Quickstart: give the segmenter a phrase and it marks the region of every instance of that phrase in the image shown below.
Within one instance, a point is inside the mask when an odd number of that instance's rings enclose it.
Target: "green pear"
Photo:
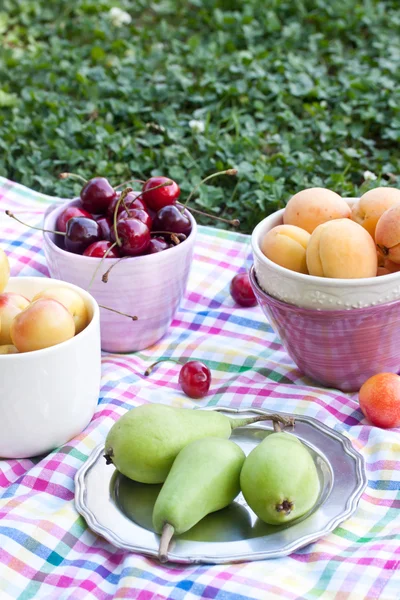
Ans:
[[[307,447],[296,437],[283,432],[269,434],[259,445],[257,445],[246,458],[240,477],[241,490],[249,506],[262,521],[271,525],[286,523],[298,518],[308,512],[315,504],[320,494],[320,484],[317,470],[313,459]]]
[[[287,425],[291,420],[275,415],[262,415],[250,418],[230,418],[216,411],[197,410],[171,407],[160,404],[146,404],[132,409],[123,415],[112,427],[107,436],[105,444],[105,456],[107,464],[113,463],[116,469],[131,479],[144,483],[160,483],[164,482],[177,455],[187,444],[195,440],[211,436],[225,438],[229,438],[233,429],[259,421],[270,420]]]
[[[171,539],[174,534],[179,535],[189,530],[208,514],[228,506],[240,492],[240,472],[246,456],[239,446],[230,440],[213,437],[209,437],[194,441],[181,450],[176,458],[156,501],[153,513],[153,525],[156,532],[161,534],[159,557],[162,563],[167,560],[168,548]]]

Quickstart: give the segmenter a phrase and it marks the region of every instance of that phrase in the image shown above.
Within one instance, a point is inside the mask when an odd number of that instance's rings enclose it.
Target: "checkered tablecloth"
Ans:
[[[137,600],[196,600],[202,598],[221,600],[313,600],[321,598],[331,600],[400,600],[400,431],[373,428],[364,420],[355,395],[319,388],[302,376],[283,349],[278,338],[258,307],[243,309],[235,305],[229,294],[229,283],[235,273],[251,265],[251,251],[248,236],[202,227],[199,232],[194,261],[186,295],[167,335],[151,349],[129,355],[103,354],[101,390],[97,411],[90,425],[80,435],[47,456],[31,460],[0,460],[0,599],[97,600],[133,598]],[[347,435],[366,460],[368,485],[355,514],[329,535],[288,557],[267,561],[218,566],[162,566],[152,559],[119,550],[91,531],[74,507],[74,475],[95,447],[102,442],[115,420],[127,410],[144,402],[160,402],[175,406],[219,406],[264,408],[311,416]],[[0,219],[0,245],[8,254],[13,276],[47,276],[41,233],[24,227],[2,215]],[[193,401],[184,396],[177,383],[178,364],[162,363],[148,379],[143,376],[146,367],[161,357],[201,359],[212,369],[212,385],[209,395],[201,401]],[[54,199],[0,178],[0,209],[32,210],[23,217],[36,224],[47,207]]]

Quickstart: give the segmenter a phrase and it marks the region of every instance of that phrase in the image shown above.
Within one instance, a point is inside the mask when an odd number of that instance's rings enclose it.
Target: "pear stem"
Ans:
[[[227,175],[232,176],[237,174],[237,170],[235,169],[228,169],[228,170],[217,172],[212,174],[208,176],[202,180],[193,188],[188,197],[186,201],[183,205],[183,209],[184,209],[186,208],[189,202],[193,196],[195,192],[199,189],[200,186],[208,181],[213,178],[222,175]],[[182,212],[183,215],[184,210]]]
[[[149,376],[155,367],[160,363],[168,361],[174,362],[177,364],[181,364],[180,361],[172,358],[164,358],[157,361],[151,365],[147,368],[144,374],[144,376]]]
[[[50,230],[45,229],[31,225],[29,225],[18,218],[10,211],[6,209],[5,214],[11,218],[12,218],[21,224],[25,226],[39,231],[51,233],[59,235],[66,236],[66,232],[61,232]]]
[[[137,316],[133,316],[115,309],[102,305],[99,304],[99,307],[104,309],[121,315],[129,318],[133,320],[134,321],[138,320],[138,318]]]
[[[275,426],[275,423],[280,424],[284,427],[289,426],[293,426],[295,421],[292,417],[287,418],[282,416],[278,414],[273,414],[269,415],[259,415],[255,417],[246,418],[242,419],[230,419],[232,431],[237,428],[246,426],[256,422],[265,421],[273,421]]]
[[[170,542],[174,534],[175,530],[173,526],[169,523],[165,523],[163,527],[160,542],[158,556],[161,563],[164,563],[168,561],[168,550]]]
[[[274,432],[278,433],[282,431],[282,429],[280,425],[277,421],[274,421],[273,424]]]

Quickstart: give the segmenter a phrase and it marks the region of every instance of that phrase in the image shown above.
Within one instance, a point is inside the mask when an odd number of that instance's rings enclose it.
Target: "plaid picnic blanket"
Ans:
[[[167,335],[149,350],[127,355],[103,353],[101,391],[97,410],[91,424],[76,438],[41,459],[0,460],[0,599],[97,600],[133,598],[137,600],[195,600],[201,598],[220,600],[318,599],[357,600],[365,599],[400,600],[400,430],[382,430],[368,425],[359,409],[356,395],[317,387],[298,371],[258,307],[244,309],[235,305],[229,294],[229,283],[235,273],[252,265],[249,236],[200,226],[193,265],[186,295]],[[366,460],[368,484],[355,514],[329,535],[290,556],[273,560],[226,565],[162,566],[152,559],[117,549],[90,530],[74,507],[74,475],[95,447],[103,441],[114,421],[128,409],[148,401],[187,407],[198,406],[259,407],[315,417],[332,428],[347,435]],[[0,244],[9,256],[12,276],[48,276],[40,232],[26,228],[5,217],[0,218]],[[212,385],[209,395],[201,401],[189,400],[180,390],[177,377],[179,365],[164,362],[146,379],[143,374],[149,364],[162,357],[204,360],[212,370]],[[0,208],[33,211],[24,217],[36,223],[53,199],[0,177]]]

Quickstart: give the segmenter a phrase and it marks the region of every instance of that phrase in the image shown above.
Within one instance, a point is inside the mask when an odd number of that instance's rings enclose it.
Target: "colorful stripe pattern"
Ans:
[[[193,600],[203,598],[219,600],[314,600],[318,598],[344,600],[398,600],[400,596],[400,430],[384,431],[368,425],[359,409],[356,395],[320,388],[302,375],[282,348],[280,341],[258,307],[245,309],[235,306],[229,294],[229,283],[235,273],[251,265],[249,236],[201,227],[187,293],[167,335],[149,350],[129,355],[103,354],[101,397],[95,417],[83,433],[49,455],[33,460],[0,460],[0,599],[93,600],[123,599],[148,600]],[[366,460],[368,485],[356,513],[331,534],[290,556],[276,560],[218,566],[162,566],[143,556],[122,552],[91,532],[74,508],[74,474],[96,445],[102,442],[114,421],[127,410],[144,402],[160,402],[175,406],[223,406],[264,408],[312,416],[348,436]],[[8,254],[13,275],[47,275],[40,232],[25,228],[3,215],[0,220],[0,245]],[[147,366],[161,357],[205,360],[212,370],[213,379],[210,394],[202,401],[192,401],[183,395],[177,383],[178,365],[164,362],[146,379],[143,374]],[[49,204],[55,200],[0,178],[0,209],[27,210],[25,218],[36,224]]]

